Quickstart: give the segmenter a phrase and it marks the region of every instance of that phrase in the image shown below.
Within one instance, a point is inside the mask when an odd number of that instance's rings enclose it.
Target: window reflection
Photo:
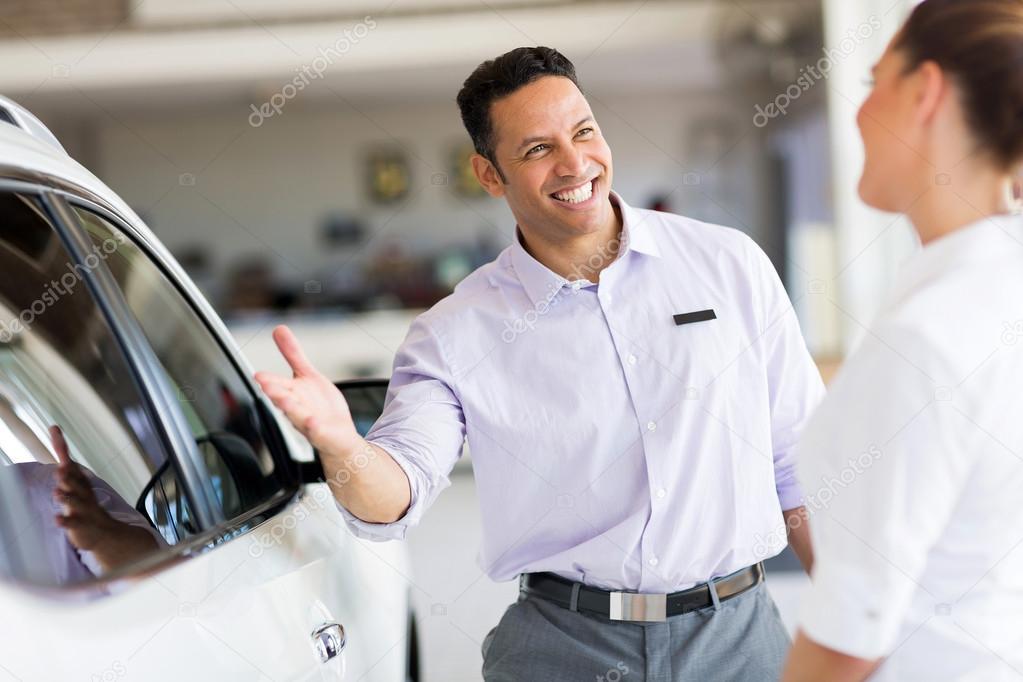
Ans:
[[[280,475],[264,434],[265,427],[253,396],[234,365],[187,302],[159,268],[133,243],[123,238],[118,228],[102,217],[86,209],[74,207],[95,246],[113,242],[118,246],[104,262],[117,281],[178,396],[179,404],[186,417],[210,475],[210,483],[227,519],[231,519],[263,503],[281,491]],[[164,509],[165,515],[174,516],[174,509]]]
[[[167,539],[136,509],[141,495],[166,459],[121,351],[83,280],[85,266],[76,266],[68,256],[43,209],[34,198],[13,193],[0,193],[0,575],[47,585],[69,584],[93,578],[124,567],[181,538]],[[97,268],[106,255],[100,247],[87,262]]]

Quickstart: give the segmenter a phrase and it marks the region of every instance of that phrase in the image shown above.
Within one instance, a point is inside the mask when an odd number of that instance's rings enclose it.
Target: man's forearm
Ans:
[[[783,511],[788,542],[797,556],[808,575],[811,573],[814,561],[812,543],[809,530],[809,520],[805,505],[789,510]]]
[[[792,648],[782,676],[782,682],[819,682],[823,680],[830,682],[859,682],[866,679],[876,669],[878,662],[849,656],[822,646],[811,640],[803,633],[799,632]]]
[[[337,501],[359,519],[371,523],[389,523],[402,519],[411,504],[411,484],[405,472],[385,450],[360,438],[338,455],[320,454],[326,480]]]

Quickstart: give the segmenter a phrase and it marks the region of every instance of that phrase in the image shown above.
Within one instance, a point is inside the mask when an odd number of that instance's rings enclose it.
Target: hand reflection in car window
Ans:
[[[165,544],[153,537],[152,550],[185,541],[198,531],[186,518],[164,535],[159,522],[167,517],[166,506],[188,510],[158,424],[153,421],[148,399],[88,282],[88,272],[101,270],[119,240],[114,236],[97,244],[81,263],[69,254],[50,217],[36,197],[0,191],[0,577],[47,587],[87,582],[138,561],[137,549],[150,541],[127,526],[160,532]],[[142,494],[159,474],[162,495],[147,506]],[[57,440],[50,427],[56,424],[67,441]],[[53,497],[56,488],[63,488],[68,499]]]
[[[0,417],[7,429],[18,437],[22,445],[36,460],[13,463],[0,468],[0,472],[5,478],[16,477],[18,487],[27,498],[36,523],[25,534],[35,536],[22,538],[46,547],[51,574],[46,581],[66,584],[104,575],[141,559],[153,551],[167,546],[160,534],[108,484],[91,471],[72,460],[67,443],[59,426],[50,426],[49,433],[54,456],[17,415],[10,402],[0,393]]]
[[[59,462],[54,473],[53,497],[63,509],[55,516],[55,523],[64,530],[68,541],[78,552],[84,564],[96,575],[106,573],[139,560],[151,552],[165,546],[163,539],[138,512],[125,502],[112,488],[93,473],[72,460],[61,429],[57,426],[50,426],[51,441]]]

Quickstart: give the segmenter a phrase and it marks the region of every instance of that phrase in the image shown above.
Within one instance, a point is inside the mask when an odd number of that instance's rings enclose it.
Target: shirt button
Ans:
[[[656,428],[656,423],[652,421],[649,421],[646,426],[648,431],[654,431]]]
[[[631,354],[627,357],[627,363],[631,365],[635,365],[637,362],[637,358],[635,355]]]
[[[655,557],[651,557],[648,563],[652,566],[657,566],[659,562],[657,558]]]
[[[664,498],[666,495],[666,490],[663,488],[660,489],[656,491],[656,496],[659,498]]]

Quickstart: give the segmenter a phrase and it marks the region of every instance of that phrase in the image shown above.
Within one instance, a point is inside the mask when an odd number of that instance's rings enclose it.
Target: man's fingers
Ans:
[[[80,519],[75,518],[65,515],[58,514],[54,516],[56,524],[57,525],[62,528],[73,530],[81,525]]]
[[[307,411],[304,401],[292,391],[290,387],[283,384],[278,385],[267,385],[263,390],[264,394],[270,399],[274,406],[283,412],[288,419],[298,427],[298,421],[305,418]]]
[[[253,376],[254,380],[261,386],[268,384],[276,383],[284,380],[284,377],[282,377],[273,373],[260,370],[254,373]]]
[[[254,377],[262,390],[266,393],[271,390],[278,389],[290,389],[295,379],[281,376],[261,371],[256,373]]]
[[[72,461],[70,457],[68,446],[61,429],[58,425],[51,425],[49,428],[49,433],[54,450],[57,456],[58,462],[63,466],[69,465]]]
[[[281,410],[286,411],[286,409],[282,402],[290,398],[292,393],[290,389],[282,386],[271,386],[264,389],[264,394],[269,397],[273,404]]]
[[[86,495],[92,489],[85,477],[78,472],[75,471],[75,467],[70,467],[58,469],[56,484],[56,489],[65,492],[69,492],[81,495]]]
[[[279,325],[273,331],[273,338],[280,351],[296,375],[309,375],[316,374],[316,370],[306,357],[296,337],[286,325]]]
[[[53,495],[56,500],[68,506],[69,510],[75,508],[80,509],[93,506],[92,501],[80,491],[76,489],[70,490],[58,488],[53,490]]]

